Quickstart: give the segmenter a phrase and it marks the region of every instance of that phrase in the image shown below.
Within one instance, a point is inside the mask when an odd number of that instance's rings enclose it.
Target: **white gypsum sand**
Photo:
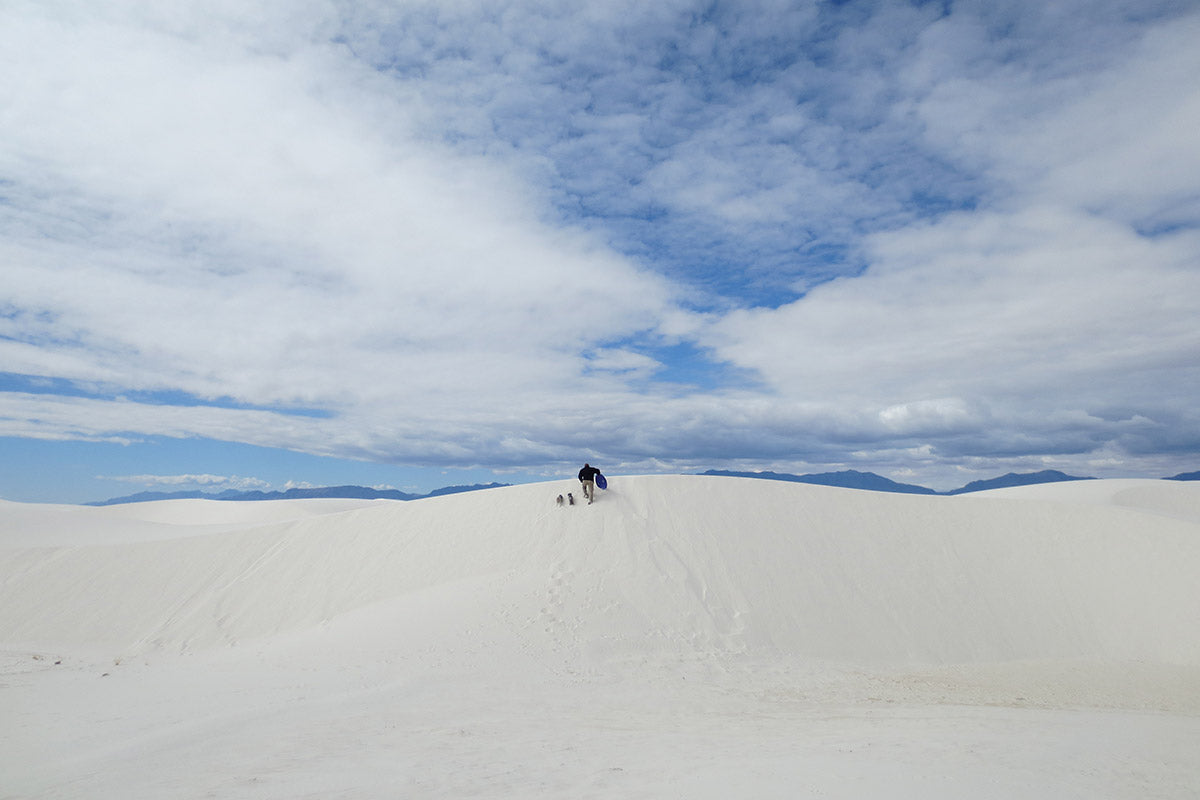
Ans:
[[[657,476],[615,479],[593,506],[555,506],[573,480],[413,501],[169,502],[98,508],[0,503],[0,798],[591,797],[1192,798],[1200,778],[1200,483],[1089,481],[948,497],[897,495],[738,478]]]

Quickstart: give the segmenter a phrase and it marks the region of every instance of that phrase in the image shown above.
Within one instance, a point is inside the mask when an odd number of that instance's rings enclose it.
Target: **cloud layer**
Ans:
[[[1163,472],[1193,468],[1199,445],[1200,159],[1193,140],[1200,125],[1200,15],[1187,3],[1043,5],[939,4],[613,4],[581,11],[554,3],[259,3],[149,8],[142,4],[8,4],[0,18],[0,373],[0,436],[123,440],[150,435],[216,438],[335,456],[424,465],[521,469],[574,461],[581,452],[634,470],[722,465],[865,465],[935,481],[989,463]]]

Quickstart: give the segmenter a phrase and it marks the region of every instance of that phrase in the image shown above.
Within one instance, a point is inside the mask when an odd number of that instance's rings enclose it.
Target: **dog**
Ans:
[[[568,493],[567,496],[570,505],[575,505],[575,498],[574,498],[572,493]]]
[[[564,498],[561,494],[557,496],[556,500],[556,504],[559,506],[563,506],[564,504]]]

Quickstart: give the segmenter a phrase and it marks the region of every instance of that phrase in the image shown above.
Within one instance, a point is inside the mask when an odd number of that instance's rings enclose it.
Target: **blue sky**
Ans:
[[[804,472],[859,468],[943,489],[1008,471],[1051,469],[1098,476],[1167,476],[1200,466],[1200,147],[1200,9],[1192,2],[873,2],[451,3],[279,1],[228,3],[5,3],[0,23],[0,499],[77,503],[147,489],[273,488],[352,483],[425,491],[449,484],[569,477],[585,459],[613,474],[725,468]]]

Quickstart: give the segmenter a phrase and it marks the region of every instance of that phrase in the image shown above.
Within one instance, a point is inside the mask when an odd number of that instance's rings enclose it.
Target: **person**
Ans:
[[[577,475],[583,487],[583,493],[589,504],[593,503],[595,491],[595,477],[600,471],[586,463]]]

